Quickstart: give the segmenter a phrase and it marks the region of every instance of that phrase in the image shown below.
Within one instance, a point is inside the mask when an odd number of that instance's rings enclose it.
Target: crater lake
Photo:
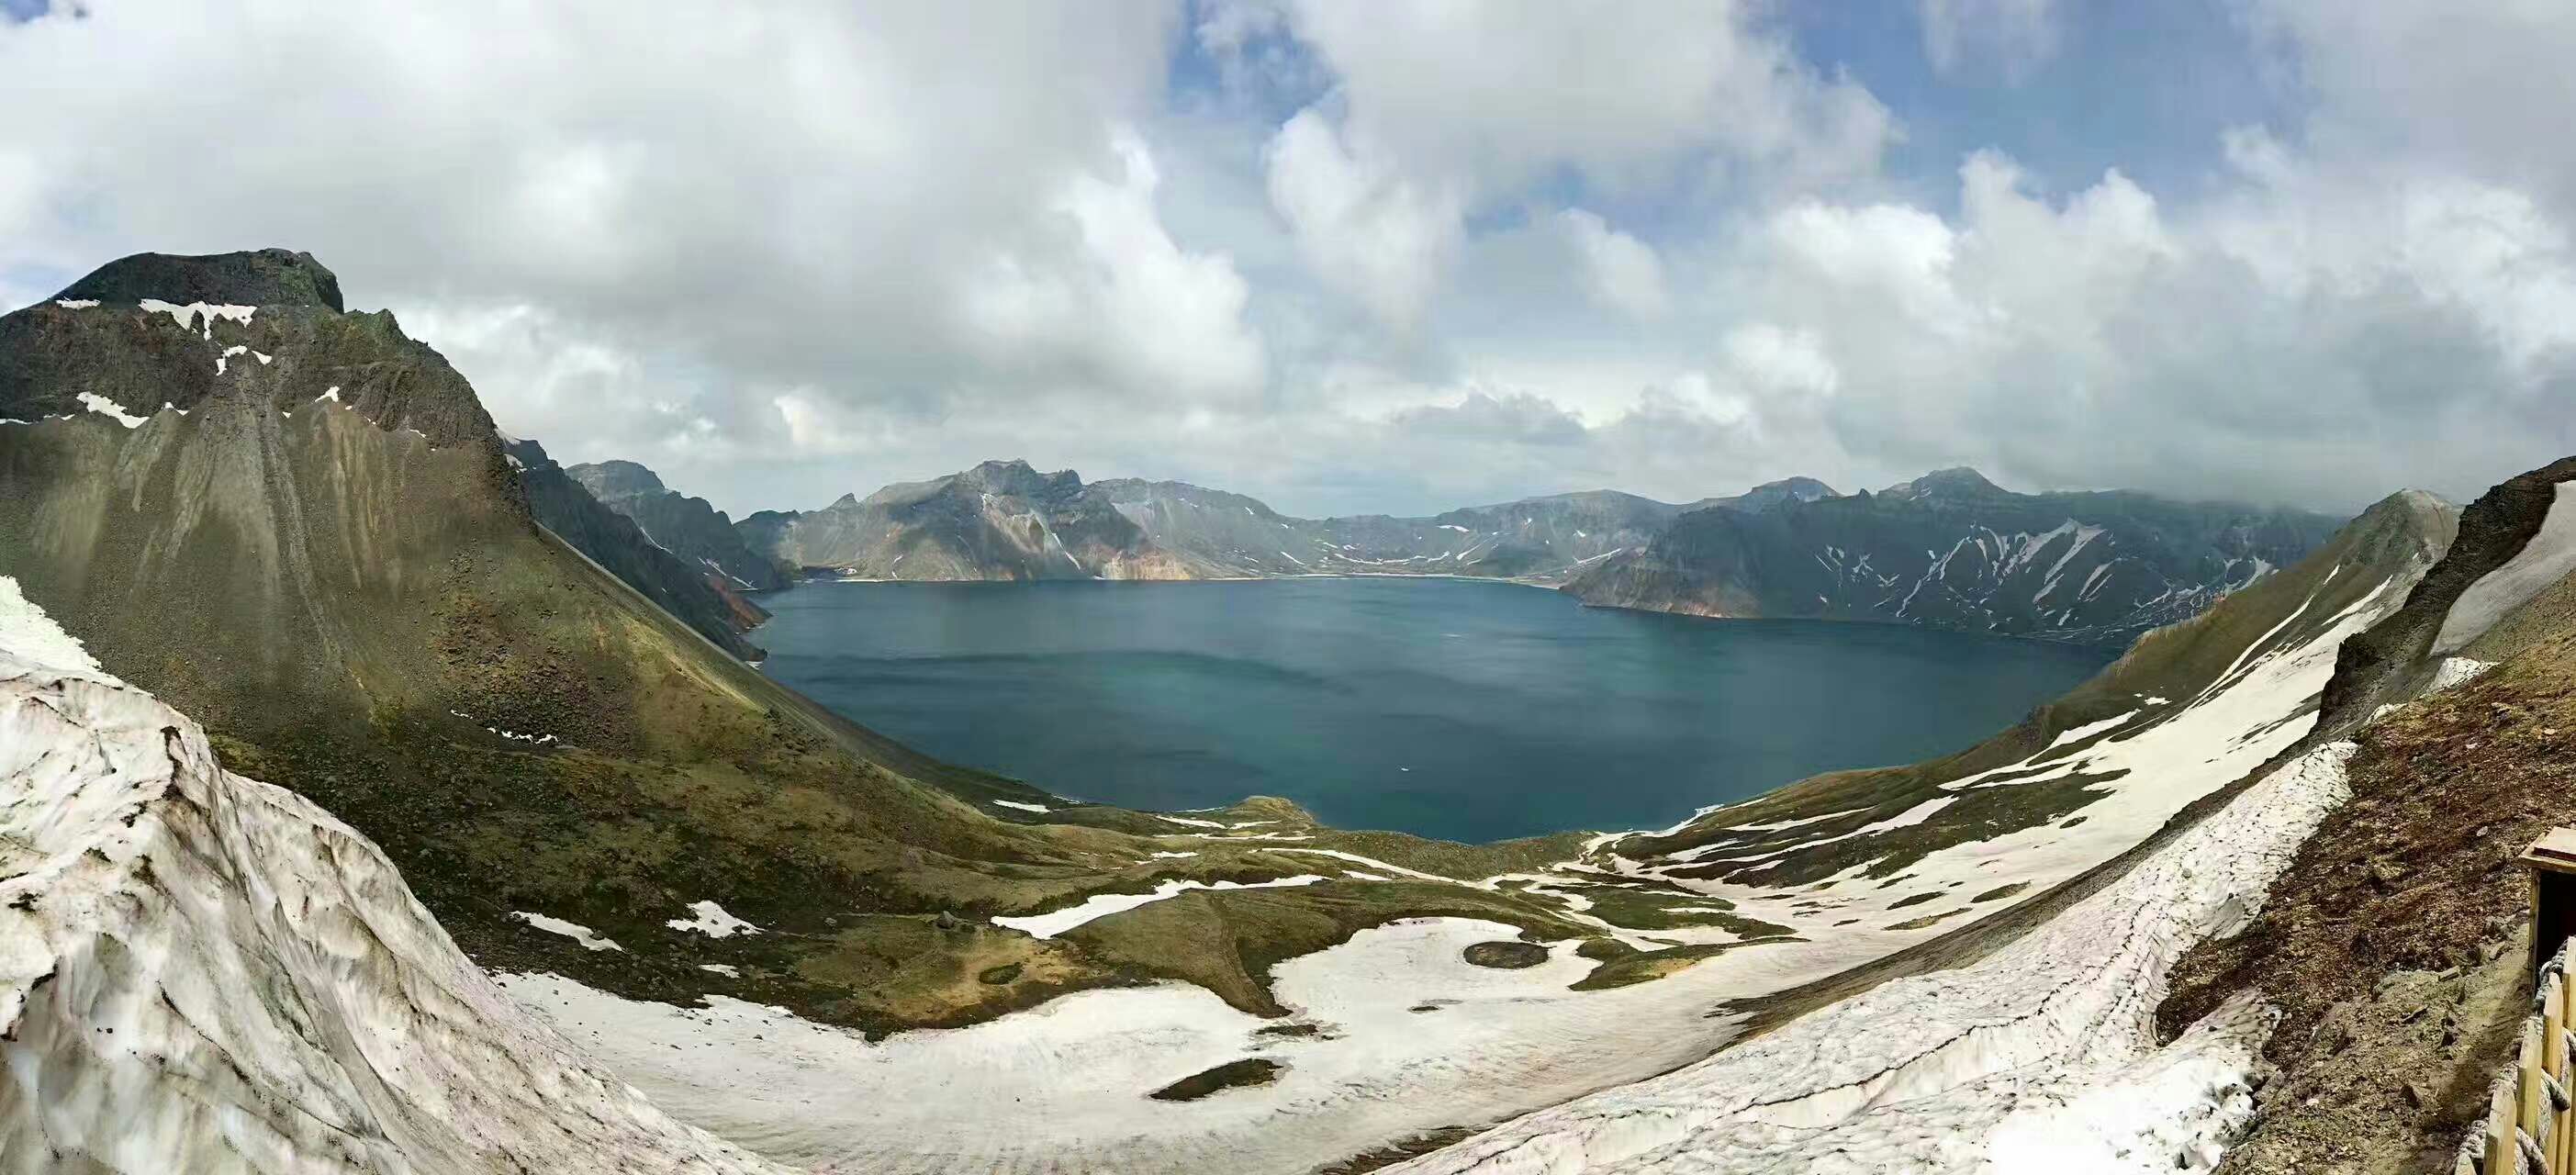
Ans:
[[[942,759],[1015,777],[1066,797],[1163,812],[1217,806],[1257,793],[1293,799],[1327,823],[1474,842],[1559,831],[1658,827],[1821,771],[1909,762],[1961,749],[1998,731],[2106,666],[2117,650],[1879,624],[1794,620],[1721,620],[1588,608],[1557,592],[1502,582],[1427,578],[1321,578],[1230,582],[812,583],[761,598],[775,616],[755,636],[770,652],[764,671],[839,712]]]

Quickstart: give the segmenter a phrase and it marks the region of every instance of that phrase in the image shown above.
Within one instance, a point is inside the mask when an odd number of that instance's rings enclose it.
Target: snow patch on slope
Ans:
[[[2446,657],[2438,665],[2426,688],[2426,693],[2436,693],[2453,688],[2474,679],[2493,667],[2496,663],[2463,657]]]
[[[1937,849],[1906,866],[1890,886],[1862,876],[1874,862],[1865,862],[1809,886],[1760,885],[1762,863],[1859,837],[1857,832],[1760,849],[1713,845],[1640,861],[1617,856],[1619,840],[1604,843],[1609,874],[1671,885],[1732,902],[1737,914],[1790,927],[1809,942],[1800,949],[1838,953],[1849,967],[1942,934],[1989,910],[1975,896],[2018,884],[2020,893],[2037,893],[2136,845],[2192,801],[2241,777],[2307,735],[2315,715],[2301,712],[2330,678],[2339,644],[2398,606],[2413,578],[2399,575],[2339,614],[2313,622],[2317,634],[2302,642],[2244,655],[2229,670],[2227,683],[2183,705],[2124,717],[2106,737],[2099,722],[2077,740],[2064,735],[2030,757],[1947,782],[1945,789],[2012,787],[2082,776],[2100,797],[2076,810],[2082,821],[2048,823]],[[1719,879],[1674,874],[1716,861],[1754,867]],[[1701,942],[1705,929],[1683,928],[1654,935],[1682,942]],[[2263,646],[2291,626],[2287,621],[2255,642]],[[1707,850],[1735,848],[1732,857]]]
[[[542,931],[571,939],[586,949],[592,951],[613,951],[622,952],[624,948],[612,940],[598,934],[587,927],[567,920],[533,912],[515,911],[511,917]]]
[[[701,934],[711,938],[723,939],[738,934],[757,934],[761,932],[759,927],[728,912],[713,900],[701,900],[688,906],[694,917],[687,919],[670,919],[664,923],[672,929]]]
[[[515,1171],[774,1172],[773,1165],[665,1116],[628,1085],[592,1067],[513,1002],[459,952],[374,845],[297,795],[223,771],[195,722],[98,670],[76,644],[0,576],[0,885],[0,1060],[10,1081],[0,1101],[0,1153],[34,1169],[157,1175],[173,1172],[332,1175]]]
[[[183,306],[156,299],[143,299],[137,305],[147,313],[164,313],[169,315],[184,329],[199,330],[203,338],[210,340],[213,321],[220,318],[246,326],[251,322],[256,308],[252,306],[193,302]]]
[[[903,1032],[881,1040],[714,995],[696,1009],[626,1000],[550,975],[504,976],[503,984],[677,1115],[784,1162],[873,1175],[947,1175],[954,1172],[1117,1172],[1121,1175],[1292,1175],[1330,1159],[1463,1121],[1488,1121],[1702,1057],[1729,1029],[1706,1015],[1714,989],[1683,976],[1596,993],[1567,989],[1593,967],[1562,942],[1536,967],[1501,971],[1464,962],[1467,945],[1518,936],[1517,928],[1478,920],[1422,917],[1359,932],[1345,943],[1277,965],[1272,990],[1314,1036],[1262,1034],[1279,1023],[1236,1011],[1206,989],[1181,984],[1085,991],[969,1028]],[[1156,1102],[1143,1095],[1188,1075],[1253,1055],[1285,1065],[1276,1082],[1187,1103]]]
[[[128,429],[136,428],[145,423],[149,418],[132,414],[116,402],[96,393],[83,392],[78,394],[77,400],[92,412],[109,416]]]
[[[1306,886],[1326,879],[1310,874],[1248,883],[1221,880],[1211,883],[1190,879],[1167,879],[1145,894],[1096,894],[1073,906],[1036,915],[993,917],[993,924],[1022,931],[1040,939],[1050,939],[1096,919],[1170,898],[1191,890],[1229,890]]]
[[[11,657],[30,666],[47,666],[84,675],[100,683],[112,686],[123,684],[104,672],[79,641],[55,625],[39,606],[24,597],[15,578],[0,575],[0,656]]]
[[[2124,876],[2024,937],[1969,967],[1894,981],[1791,1022],[1771,1034],[1671,1074],[1533,1114],[1391,1172],[1568,1175],[1572,1173],[1954,1170],[2205,1171],[2216,1155],[2129,1152],[2108,1165],[2046,1166],[2027,1162],[2034,1138],[2077,1149],[2087,1140],[2155,1138],[2152,1120],[2242,1122],[2234,1106],[2258,1030],[2227,1015],[2166,1051],[2155,1046],[2154,1015],[2173,962],[2196,940],[2242,928],[2306,837],[2348,793],[2343,774],[2351,743],[2322,747],[2275,771]],[[2141,1115],[2141,1098],[2163,1103]]]

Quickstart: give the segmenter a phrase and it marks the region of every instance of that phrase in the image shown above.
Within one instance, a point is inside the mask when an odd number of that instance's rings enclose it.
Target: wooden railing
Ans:
[[[2576,986],[2570,986],[2571,944],[2576,944],[2576,829],[2561,828],[2546,834],[2521,857],[2531,876],[2534,923],[2535,986],[2516,1061],[2494,1083],[2486,1122],[2464,1142],[2454,1164],[2454,1175],[2576,1175],[2576,1099],[2571,1099],[2570,1084],[2576,1082],[2576,1032],[2571,1032],[2570,1009],[2576,1006]]]
[[[2570,1001],[2567,951],[2564,945],[2543,964],[2530,1016],[2525,1021],[2518,1058],[2492,1087],[2487,1121],[2464,1144],[2455,1162],[2454,1175],[2563,1175],[2576,1170],[2576,1154],[2570,1154],[2571,1135],[2576,1135],[2576,1115],[2572,1115],[2568,1084],[2571,1072],[2570,1033],[2567,1018]]]

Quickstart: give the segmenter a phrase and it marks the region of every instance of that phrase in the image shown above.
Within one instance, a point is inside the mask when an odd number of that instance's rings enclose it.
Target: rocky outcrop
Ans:
[[[116,260],[84,277],[56,296],[62,300],[93,300],[112,305],[131,305],[150,298],[176,304],[201,303],[316,307],[338,312],[345,310],[336,276],[308,253],[274,249],[196,256],[143,253]]]
[[[2531,582],[2513,598],[2487,601],[2477,617],[2454,617],[2455,608],[2476,586],[2524,555],[2554,516],[2562,528],[2576,523],[2576,510],[2558,509],[2569,493],[2560,487],[2576,480],[2576,456],[2498,483],[2459,514],[2457,538],[2444,558],[2417,585],[2400,611],[2342,647],[2335,677],[2321,701],[2330,722],[2348,725],[2364,720],[2381,706],[2411,697],[2429,682],[2442,656],[2461,653],[2513,606],[2528,601],[2558,575]]]

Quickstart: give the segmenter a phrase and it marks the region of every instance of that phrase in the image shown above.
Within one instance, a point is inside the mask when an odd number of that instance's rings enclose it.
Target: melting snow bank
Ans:
[[[2111,884],[1985,960],[1958,970],[1898,980],[1801,1018],[1764,1037],[1668,1075],[1543,1110],[1391,1171],[1504,1173],[1969,1170],[2004,1172],[2208,1170],[2253,1110],[2243,1076],[2269,1020],[2259,1009],[2232,1005],[2165,1049],[2155,1047],[2153,1016],[2173,961],[2196,940],[2241,929],[2274,879],[2329,811],[2348,795],[2343,769],[2353,745],[2337,742],[2284,765]]]
[[[1051,938],[1098,918],[1169,898],[1190,890],[1224,890],[1293,887],[1309,885],[1325,880],[1322,876],[1310,874],[1246,883],[1223,880],[1210,883],[1189,879],[1171,879],[1161,882],[1150,892],[1142,894],[1098,894],[1067,908],[1029,916],[992,918],[993,924],[1020,930],[1040,939]]]
[[[688,906],[694,917],[687,919],[669,919],[665,924],[673,929],[701,934],[708,937],[721,939],[737,934],[759,934],[761,929],[753,924],[729,913],[713,900],[701,900]]]
[[[618,1079],[590,1067],[460,954],[374,845],[297,795],[222,771],[195,723],[106,674],[0,576],[0,877],[0,1055],[9,1079],[0,1099],[0,1149],[10,1168],[157,1175],[168,1172],[392,1173],[608,1170],[623,1172],[776,1171],[770,1164],[665,1116]]]
[[[1715,962],[1663,981],[1589,993],[1567,990],[1594,966],[1561,942],[1535,967],[1501,971],[1464,962],[1467,945],[1516,936],[1515,928],[1477,920],[1429,917],[1395,922],[1273,968],[1273,992],[1311,1036],[1262,1031],[1283,1024],[1239,1012],[1205,989],[1183,984],[1081,991],[970,1028],[908,1031],[879,1040],[717,995],[695,1009],[623,999],[550,974],[503,976],[503,985],[672,1113],[782,1162],[870,1175],[1085,1172],[1288,1175],[1395,1140],[1466,1122],[1491,1121],[1702,1058],[1731,1034],[1729,1023],[1707,1018],[1721,972]],[[1275,1082],[1186,1102],[1153,1101],[1146,1094],[1206,1069],[1255,1056],[1284,1066]],[[1823,974],[1817,969],[1771,976],[1772,984]]]

